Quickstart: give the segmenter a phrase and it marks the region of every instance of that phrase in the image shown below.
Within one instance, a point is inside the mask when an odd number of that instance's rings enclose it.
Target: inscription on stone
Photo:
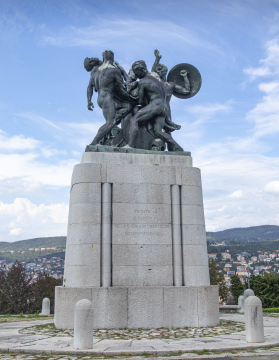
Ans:
[[[129,235],[136,236],[134,235],[153,236],[159,236],[163,234],[159,231],[140,231],[142,229],[146,229],[159,230],[168,228],[172,225],[168,224],[155,225],[151,224],[116,224],[115,227],[119,229],[125,229],[125,235]],[[128,230],[133,230],[135,229],[140,230],[138,231],[130,231]]]
[[[158,208],[156,208],[151,210],[149,209],[135,209],[134,212],[135,214],[133,218],[134,221],[143,222],[152,222],[152,221],[154,218],[154,216],[148,216],[155,214],[156,218],[160,209]]]

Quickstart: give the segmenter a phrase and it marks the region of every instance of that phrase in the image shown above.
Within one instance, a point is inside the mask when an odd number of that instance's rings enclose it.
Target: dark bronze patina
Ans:
[[[92,142],[86,151],[91,151],[95,145],[109,147],[131,149],[141,149],[153,151],[164,151],[167,145],[168,151],[175,152],[183,151],[182,147],[173,139],[171,133],[182,128],[173,122],[171,116],[170,102],[172,95],[184,99],[194,96],[199,90],[201,86],[201,77],[199,71],[193,66],[189,64],[180,64],[173,67],[167,76],[168,67],[160,63],[161,56],[158,50],[154,50],[155,60],[151,72],[148,71],[145,62],[141,60],[134,62],[128,74],[114,59],[114,53],[107,49],[103,54],[103,60],[96,58],[85,58],[84,67],[90,74],[90,79],[87,91],[87,104],[88,110],[92,111],[94,107],[92,100],[94,90],[98,93],[97,104],[102,110],[106,123],[101,126]]]

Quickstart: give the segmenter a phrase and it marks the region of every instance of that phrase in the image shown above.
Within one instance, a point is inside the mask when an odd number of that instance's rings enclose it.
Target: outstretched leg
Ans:
[[[154,122],[154,131],[155,135],[159,137],[161,139],[168,144],[168,148],[171,149],[173,150],[171,151],[183,151],[182,147],[180,147],[178,143],[174,141],[174,140],[171,135],[163,131],[163,129],[165,121],[165,117],[161,116],[157,116]]]

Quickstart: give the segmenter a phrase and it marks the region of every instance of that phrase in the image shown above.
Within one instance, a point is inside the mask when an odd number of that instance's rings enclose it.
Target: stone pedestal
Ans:
[[[94,328],[144,328],[202,326],[213,326],[218,324],[218,287],[209,285],[209,279],[200,170],[192,167],[192,160],[189,154],[153,153],[85,152],[80,165],[75,166],[72,179],[64,278],[64,287],[56,287],[55,316],[55,325],[59,328],[73,328],[73,307],[80,298],[92,301],[94,309]]]

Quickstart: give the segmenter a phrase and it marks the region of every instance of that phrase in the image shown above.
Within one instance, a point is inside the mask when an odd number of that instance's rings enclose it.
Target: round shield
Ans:
[[[190,93],[186,94],[184,94],[174,89],[173,91],[173,95],[179,98],[183,99],[190,98],[197,94],[197,93],[200,89],[202,81],[201,76],[197,68],[196,68],[192,65],[186,63],[182,63],[173,67],[169,72],[167,79],[168,82],[173,82],[178,85],[185,87],[184,79],[181,75],[181,71],[186,70],[187,72],[187,77],[190,83]]]

